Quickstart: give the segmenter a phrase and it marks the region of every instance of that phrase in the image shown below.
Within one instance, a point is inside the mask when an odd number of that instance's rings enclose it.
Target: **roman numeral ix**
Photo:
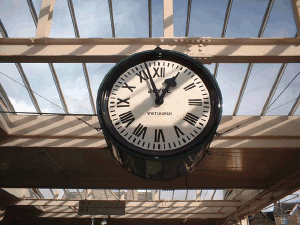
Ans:
[[[117,103],[117,107],[129,107],[130,105],[129,100],[130,98],[123,99],[117,98],[118,102]]]
[[[160,142],[161,137],[162,139],[162,141],[165,142],[164,134],[163,133],[162,129],[155,129],[155,133],[154,142]]]
[[[128,123],[127,124],[125,127],[127,128],[135,119],[131,111],[130,111],[123,113],[119,115],[119,117],[122,123],[124,124]]]
[[[193,114],[189,113],[187,113],[185,117],[182,119],[185,121],[194,126],[195,126],[196,122],[198,121],[199,117]]]
[[[143,126],[143,125],[140,124],[134,129],[133,134],[136,135],[138,137],[140,137],[142,134],[142,139],[144,139],[147,129],[148,128]]]

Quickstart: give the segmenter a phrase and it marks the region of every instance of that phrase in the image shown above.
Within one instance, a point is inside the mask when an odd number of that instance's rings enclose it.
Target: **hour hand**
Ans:
[[[172,87],[176,87],[177,84],[175,80],[176,80],[177,76],[181,73],[179,71],[174,77],[166,79],[164,82],[166,85],[167,83],[167,85],[160,97],[160,102],[163,102],[163,99],[165,95],[171,86]]]

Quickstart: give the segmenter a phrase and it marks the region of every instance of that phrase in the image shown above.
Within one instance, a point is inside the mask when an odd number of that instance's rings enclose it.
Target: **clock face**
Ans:
[[[187,145],[200,135],[210,119],[211,113],[211,107],[210,94],[205,84],[199,75],[192,70],[177,62],[157,59],[142,62],[129,68],[121,74],[115,81],[108,96],[108,108],[109,118],[114,128],[123,139],[135,146],[150,151],[169,151],[177,149]]]
[[[105,77],[99,89],[97,99],[97,108],[99,120],[104,134],[116,148],[127,153],[143,159],[157,160],[172,159],[198,152],[210,142],[216,130],[221,118],[221,94],[217,84],[208,70],[199,62],[183,54],[173,51],[159,49],[135,54],[118,63]]]

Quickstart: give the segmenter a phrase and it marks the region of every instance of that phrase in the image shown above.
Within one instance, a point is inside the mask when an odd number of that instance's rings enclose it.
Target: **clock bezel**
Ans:
[[[209,141],[211,141],[212,137],[215,133],[220,121],[222,112],[222,98],[220,90],[212,74],[198,61],[184,54],[178,52],[167,50],[157,49],[138,53],[137,53],[121,61],[112,68],[107,74],[103,80],[98,91],[97,100],[97,111],[100,124],[105,135],[109,137],[116,146],[130,153],[145,159],[160,160],[176,158],[190,154],[195,151],[199,150]],[[119,78],[123,74],[129,69],[141,63],[148,61],[152,61],[155,60],[167,60],[172,61],[186,67],[195,73],[195,75],[199,76],[205,85],[209,93],[211,106],[209,119],[206,125],[200,134],[190,142],[185,145],[173,150],[160,151],[144,149],[129,142],[121,136],[112,123],[109,115],[108,104],[108,99],[114,84]]]

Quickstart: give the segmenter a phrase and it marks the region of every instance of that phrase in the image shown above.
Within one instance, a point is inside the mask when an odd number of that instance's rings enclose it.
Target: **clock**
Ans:
[[[99,121],[109,148],[117,162],[130,172],[140,177],[157,180],[161,180],[173,178],[188,172],[203,159],[220,122],[222,109],[222,99],[220,90],[212,74],[198,61],[184,54],[175,51],[163,50],[158,47],[156,49],[135,54],[116,64],[108,73],[100,85],[97,98],[97,110]]]

